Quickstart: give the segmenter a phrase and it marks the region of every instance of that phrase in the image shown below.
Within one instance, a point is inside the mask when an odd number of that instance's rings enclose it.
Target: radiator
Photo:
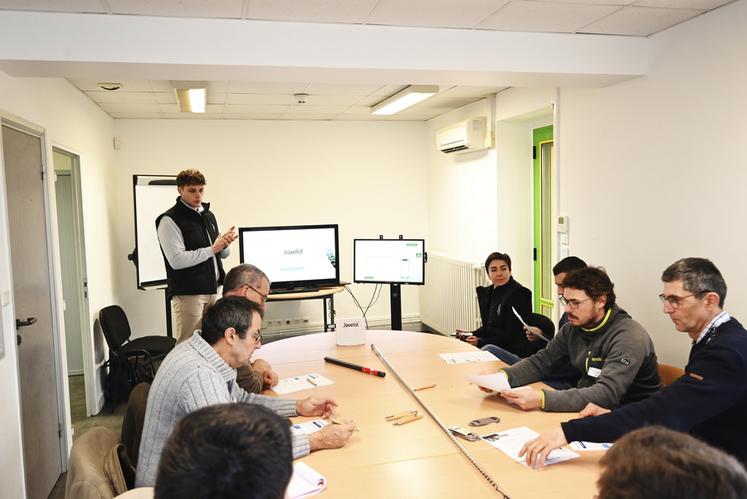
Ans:
[[[420,288],[420,312],[421,322],[433,329],[443,334],[452,334],[455,329],[473,330],[480,326],[480,320],[475,288],[487,282],[483,266],[457,257],[429,250],[426,274],[426,284]]]

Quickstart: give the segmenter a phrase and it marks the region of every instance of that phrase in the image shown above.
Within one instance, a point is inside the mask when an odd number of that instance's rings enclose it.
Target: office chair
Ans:
[[[658,369],[659,373],[663,386],[667,386],[685,374],[684,369],[670,365],[658,363]]]
[[[90,429],[77,439],[73,444],[69,459],[65,490],[65,499],[109,499],[127,490],[125,473],[116,451],[119,444],[116,433],[107,428],[99,426]],[[132,479],[134,475],[131,469],[126,474]]]
[[[162,359],[172,350],[176,343],[174,338],[163,336],[147,336],[134,339],[130,341],[131,331],[127,317],[123,309],[117,305],[112,305],[99,310],[99,322],[110,352],[108,366],[112,375],[115,368],[126,368],[130,389],[140,382],[152,382],[155,373],[155,369],[153,361]],[[128,389],[125,397],[130,394]]]
[[[139,450],[144,423],[147,400],[150,388],[150,384],[146,383],[139,383],[131,391],[122,424],[121,435],[121,440],[125,447],[130,463],[137,468]]]
[[[531,313],[526,319],[527,324],[537,327],[542,331],[543,335],[548,339],[553,339],[555,332],[555,327],[553,321],[549,318],[544,315],[536,313]]]

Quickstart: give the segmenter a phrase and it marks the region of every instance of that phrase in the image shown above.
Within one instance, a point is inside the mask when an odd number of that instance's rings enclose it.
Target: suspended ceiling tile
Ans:
[[[362,97],[352,104],[355,106],[364,106],[369,108],[380,102],[386,98],[386,96],[369,96],[365,97]]]
[[[223,119],[236,120],[275,120],[280,119],[281,113],[273,114],[251,113],[225,113],[221,114]]]
[[[230,93],[263,94],[269,95],[280,94],[286,94],[303,93],[308,85],[308,83],[283,83],[261,82],[252,82],[230,81],[227,90]]]
[[[360,117],[362,115],[371,115],[371,106],[356,105],[348,107],[343,114],[350,115],[355,115]]]
[[[108,113],[147,113],[151,114],[160,112],[159,105],[155,102],[151,104],[139,103],[124,104],[118,103],[101,103],[100,107]]]
[[[161,113],[144,113],[122,112],[117,113],[109,113],[112,118],[117,119],[160,119],[163,117]]]
[[[289,105],[244,105],[228,104],[224,106],[223,114],[229,113],[234,114],[280,114],[287,111],[290,107]]]
[[[96,103],[117,103],[126,104],[130,103],[137,104],[146,103],[148,104],[157,103],[153,93],[147,92],[125,92],[121,91],[88,91],[84,93]]]
[[[290,113],[281,115],[280,120],[322,120],[326,121],[333,120],[336,115],[334,114],[298,114]]]
[[[512,1],[511,3],[491,16],[480,24],[478,28],[517,31],[563,32],[571,33],[588,24],[612,13],[621,8],[613,5],[593,5],[558,3],[549,3],[534,1]]]
[[[632,3],[636,6],[649,7],[672,8],[686,9],[707,10],[713,9],[732,2],[735,0],[639,0]]]
[[[621,6],[630,5],[636,2],[634,0],[541,0],[550,3],[568,3],[602,5],[612,5]]]
[[[321,106],[333,105],[342,106],[349,106],[355,104],[360,98],[359,96],[349,95],[320,95],[310,94],[306,99],[307,103],[304,105]],[[297,105],[297,99],[291,96],[293,104]]]
[[[62,12],[85,13],[107,13],[103,3],[99,0],[69,0],[65,1],[55,0],[0,0],[0,9],[34,11]]]
[[[348,106],[316,106],[306,104],[308,105],[295,105],[289,106],[286,112],[290,114],[307,115],[305,114],[322,115],[335,115],[344,112]]]
[[[472,28],[500,8],[509,3],[509,0],[410,0],[406,1],[398,0],[381,0],[372,13],[366,20],[366,24],[379,24],[401,26],[417,26],[440,27]]]
[[[174,91],[170,92],[154,92],[153,94],[156,100],[159,104],[167,104],[176,103],[176,97]]]
[[[379,96],[386,97],[394,94],[400,91],[409,85],[395,84],[390,84],[386,85],[383,85],[370,95],[375,96]]]
[[[276,104],[279,105],[288,105],[296,103],[293,96],[289,94],[279,94],[275,95],[261,94],[244,94],[230,93],[226,99],[226,104],[247,104],[270,105]]]
[[[250,19],[258,19],[288,21],[321,22],[360,23],[364,21],[379,0],[250,0],[246,17]]]
[[[587,33],[627,35],[636,36],[646,36],[660,31],[680,23],[701,13],[701,11],[678,9],[665,9],[633,6],[626,7],[603,19],[583,27],[580,31]]]
[[[367,96],[377,91],[381,87],[378,85],[346,85],[332,84],[310,83],[303,92],[314,96],[321,95],[332,95],[355,96]]]
[[[175,89],[171,82],[167,80],[149,80],[148,83],[150,85],[150,89],[155,92],[174,92]]]
[[[124,91],[125,92],[149,92],[153,90],[147,80],[128,80],[106,79],[97,80],[85,79],[67,79],[75,86],[84,91],[102,91],[98,83],[116,83],[120,85],[120,89],[114,92]]]
[[[159,104],[159,108],[160,112],[165,113],[179,113],[180,111],[178,105],[175,103],[171,104]]]
[[[114,14],[130,14],[154,16],[187,17],[216,18],[241,18],[242,10],[242,0],[178,0],[177,2],[160,0],[107,0]]]

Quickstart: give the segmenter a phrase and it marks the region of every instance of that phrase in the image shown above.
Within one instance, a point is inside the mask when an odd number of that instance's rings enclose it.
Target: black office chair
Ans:
[[[176,342],[174,338],[163,336],[149,336],[137,338],[130,341],[131,331],[127,317],[123,309],[117,305],[112,305],[99,310],[99,322],[110,352],[108,364],[110,371],[110,376],[115,375],[115,371],[126,371],[130,389],[139,383],[144,382],[151,383],[155,375],[154,361],[162,359],[174,348]],[[124,399],[129,395],[129,389],[124,393],[118,389],[113,401]]]
[[[555,327],[553,321],[549,318],[544,315],[536,313],[531,313],[527,319],[527,324],[537,327],[542,331],[543,335],[549,340],[553,338],[555,333]]]

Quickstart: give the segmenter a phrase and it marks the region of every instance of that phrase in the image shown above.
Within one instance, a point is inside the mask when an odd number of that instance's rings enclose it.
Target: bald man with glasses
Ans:
[[[663,292],[659,297],[676,330],[687,334],[692,343],[689,359],[684,375],[648,399],[612,411],[591,403],[579,415],[581,419],[571,420],[527,443],[521,451],[530,465],[543,465],[549,452],[572,441],[612,442],[628,432],[648,425],[659,425],[690,434],[736,457],[743,464],[747,463],[747,434],[744,430],[747,417],[747,331],[738,321],[723,310],[727,290],[725,281],[715,265],[705,258],[684,258],[669,266],[662,274]]]
[[[503,370],[511,387],[517,387],[545,379],[553,373],[553,366],[567,358],[580,377],[575,387],[562,390],[535,389],[530,388],[500,392],[500,396],[509,403],[525,410],[539,409],[551,412],[566,412],[579,411],[591,402],[612,407],[643,399],[658,391],[661,386],[656,355],[653,344],[646,330],[617,305],[613,284],[602,268],[586,267],[567,274],[562,283],[563,293],[560,300],[569,319],[543,350]]]
[[[270,292],[270,281],[266,274],[254,265],[248,264],[242,264],[231,269],[225,277],[223,288],[223,297],[234,296],[241,296],[258,305],[264,312],[267,299]],[[237,383],[241,388],[250,393],[260,393],[270,389],[278,383],[278,376],[272,369],[271,365],[265,359],[256,359],[237,369]]]

